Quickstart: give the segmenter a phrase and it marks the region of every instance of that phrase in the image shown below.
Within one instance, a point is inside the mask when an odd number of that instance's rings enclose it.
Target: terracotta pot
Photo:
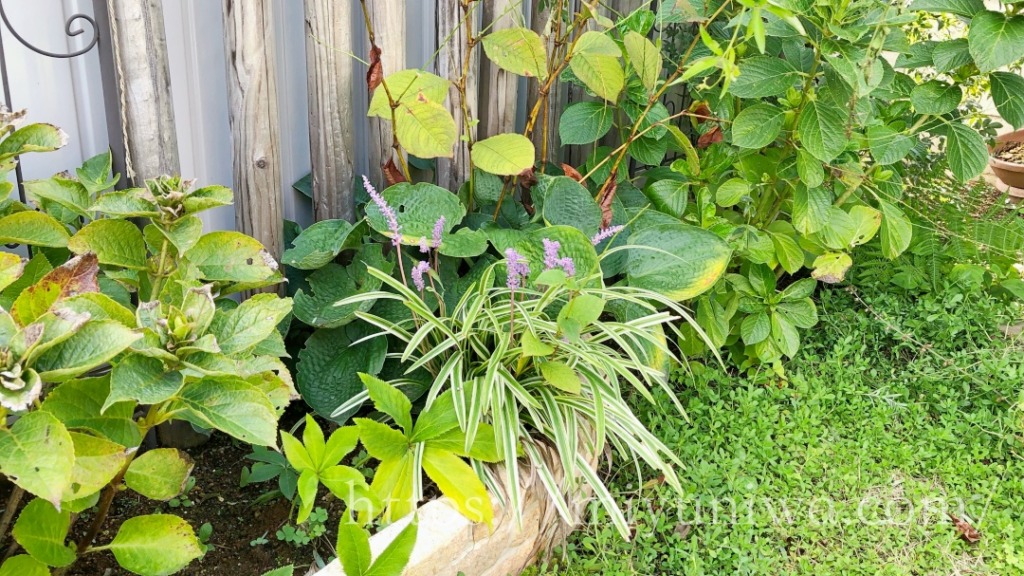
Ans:
[[[1006,147],[1009,143],[1024,142],[1024,130],[1019,130],[998,137],[990,155],[990,165],[994,173],[1000,180],[1011,188],[1010,195],[1019,197],[1024,196],[1024,164],[1006,162],[995,157],[995,153]]]

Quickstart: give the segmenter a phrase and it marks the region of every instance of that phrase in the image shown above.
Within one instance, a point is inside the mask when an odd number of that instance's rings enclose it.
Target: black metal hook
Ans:
[[[85,33],[85,28],[81,27],[76,30],[71,29],[77,20],[85,20],[92,28],[92,39],[86,46],[78,50],[64,54],[52,52],[42,49],[30,43],[16,31],[9,20],[1,0],[0,1],[0,15],[6,27],[17,40],[27,48],[37,53],[48,57],[61,59],[72,58],[89,52],[99,42],[99,31],[97,23],[91,16],[81,13],[74,14],[65,21],[65,32],[68,37],[73,37]]]

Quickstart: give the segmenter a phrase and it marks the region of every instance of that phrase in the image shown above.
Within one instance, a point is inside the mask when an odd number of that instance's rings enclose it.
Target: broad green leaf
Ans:
[[[808,297],[798,301],[782,302],[777,307],[776,313],[781,315],[785,319],[798,328],[809,329],[815,326],[818,321],[818,317],[816,307],[813,301]]]
[[[8,429],[0,428],[0,472],[26,491],[55,505],[59,504],[72,479],[74,456],[74,443],[64,425],[48,412],[37,411],[24,414]]]
[[[5,252],[0,252],[0,290],[4,289],[20,278],[25,268],[26,261],[16,254]]]
[[[218,429],[242,441],[262,446],[275,446],[277,438],[277,414],[266,394],[246,381],[235,377],[216,377],[208,376],[197,382],[187,385],[178,396],[178,402],[186,410],[181,417],[199,426]]]
[[[210,185],[192,191],[181,201],[186,214],[193,214],[213,208],[223,206],[231,205],[233,200],[233,193],[229,188],[219,185]]]
[[[444,433],[427,441],[427,445],[444,450],[465,458],[471,458],[482,462],[495,463],[501,460],[496,443],[496,439],[493,427],[485,423],[480,423],[472,445],[466,450],[466,434],[460,428],[456,425]]]
[[[46,565],[28,555],[17,555],[5,560],[0,568],[0,576],[50,576],[51,573]]]
[[[743,148],[758,149],[766,147],[778,137],[782,129],[784,121],[784,111],[770,104],[757,104],[742,110],[735,119],[732,126],[732,138],[735,145]]]
[[[126,220],[104,219],[91,222],[76,233],[68,242],[68,249],[77,254],[91,252],[95,253],[100,263],[115,266],[138,270],[146,269],[146,250],[142,233],[135,224]]]
[[[822,163],[816,158],[805,150],[801,149],[797,151],[797,158],[796,163],[799,176],[803,185],[809,188],[818,188],[824,181],[824,169]]]
[[[527,357],[546,356],[550,355],[555,350],[552,346],[543,342],[529,330],[524,330],[520,338],[520,342],[522,350],[522,355]]]
[[[361,513],[367,513],[372,516],[382,509],[382,503],[370,489],[362,472],[352,467],[336,465],[325,469],[319,475],[319,482],[325,486],[334,496],[344,501],[349,508]]]
[[[194,246],[185,253],[186,259],[198,268],[203,279],[218,282],[247,283],[267,281],[279,277],[278,264],[260,242],[239,232],[229,231],[217,231],[203,235]]]
[[[289,463],[297,472],[301,473],[308,470],[316,472],[317,467],[305,446],[296,438],[287,432],[281,430],[281,442],[284,453]]]
[[[5,159],[12,156],[30,152],[46,152],[56,150],[64,146],[68,140],[68,135],[58,127],[49,124],[39,123],[34,123],[18,129],[0,141],[0,158]]]
[[[390,384],[369,374],[360,373],[359,377],[367,389],[368,394],[376,409],[389,416],[405,431],[412,434],[411,402],[406,395]]]
[[[75,450],[75,458],[71,484],[63,496],[64,503],[86,498],[96,495],[113,480],[127,461],[128,452],[124,446],[90,434],[70,431]]]
[[[714,234],[696,227],[681,224],[659,224],[633,233],[628,240],[630,247],[626,269],[628,281],[631,286],[655,290],[676,301],[691,299],[710,289],[722,275],[730,261],[731,250],[726,243]]]
[[[579,102],[571,105],[565,109],[559,120],[559,135],[562,145],[576,145],[587,144],[595,142],[607,134],[613,123],[615,108],[601,102]]]
[[[70,236],[65,226],[49,215],[41,212],[26,210],[28,211],[17,212],[0,218],[0,243],[7,244],[23,244],[35,246],[52,247],[58,248],[67,246]]]
[[[872,126],[866,130],[869,148],[876,163],[882,165],[893,164],[902,160],[913,149],[915,142],[911,137],[898,132],[887,126]]]
[[[438,186],[424,182],[413,184],[403,182],[392,186],[383,191],[382,196],[387,203],[395,212],[402,237],[402,243],[409,246],[417,246],[421,238],[431,241],[434,227],[440,217],[445,217],[443,233],[448,234],[466,216],[466,210],[456,194]],[[371,228],[380,233],[390,237],[392,233],[388,222],[376,204],[371,202],[366,205],[366,218]]]
[[[33,558],[50,566],[61,567],[67,566],[76,560],[77,555],[73,547],[65,544],[70,526],[70,513],[66,511],[61,512],[54,508],[53,504],[42,499],[36,498],[29,502],[21,512],[12,530],[13,537]]]
[[[623,42],[632,67],[648,91],[653,91],[656,86],[663,64],[661,52],[652,42],[642,35],[630,30],[623,38]]]
[[[756,56],[751,58],[743,59],[738,66],[739,76],[732,81],[728,91],[739,98],[764,98],[782,95],[801,79],[802,74],[788,61],[774,56]]]
[[[581,383],[579,375],[573,369],[563,362],[553,361],[546,361],[540,364],[540,370],[545,382],[563,391],[573,394],[579,394],[581,389]]]
[[[37,359],[35,367],[45,381],[56,382],[67,380],[106,363],[112,359],[141,337],[140,333],[136,332],[113,320],[100,320],[86,323],[81,329],[69,338],[45,352]]]
[[[403,433],[385,424],[366,418],[357,418],[353,420],[359,431],[360,440],[370,456],[382,462],[395,461],[403,458],[409,453],[410,442]]]
[[[965,182],[978,176],[984,171],[988,164],[988,149],[982,136],[976,131],[967,125],[957,122],[953,122],[946,127],[946,157],[949,168],[960,182]]]
[[[970,18],[979,12],[985,10],[985,6],[983,0],[914,0],[910,6],[910,10],[915,10],[938,13],[949,13],[963,16]]]
[[[358,407],[349,413],[333,416],[334,410],[365,389],[358,376],[360,372],[374,374],[379,373],[384,363],[387,352],[387,341],[383,338],[374,338],[353,346],[345,328],[331,330],[323,329],[315,331],[309,338],[300,352],[296,370],[296,385],[304,401],[321,416],[339,423],[345,422]]]
[[[882,216],[881,227],[881,241],[883,254],[890,259],[894,259],[904,252],[909,246],[912,238],[913,229],[910,221],[900,209],[884,201],[878,201]]]
[[[290,313],[293,301],[289,298],[281,298],[274,294],[265,294],[254,295],[232,310],[215,315],[209,330],[215,335],[221,352],[229,356],[242,353],[251,349],[267,338],[277,329],[277,325]]]
[[[445,235],[437,251],[442,255],[457,258],[473,258],[482,254],[487,251],[487,237],[485,233],[479,230],[474,230],[467,228],[460,228],[456,233]]]
[[[452,499],[459,511],[467,518],[474,522],[483,522],[489,525],[493,522],[493,506],[485,486],[476,473],[467,463],[454,454],[428,445],[424,450],[423,461],[423,468],[426,473],[437,485],[443,494]]]
[[[124,481],[130,489],[150,499],[161,501],[167,501],[181,494],[194,467],[194,462],[188,454],[173,448],[160,448],[147,451],[132,462],[125,474]]]
[[[88,216],[87,210],[90,202],[89,193],[81,183],[75,180],[58,176],[47,179],[30,181],[24,183],[26,193],[30,199],[38,205],[45,203],[55,203],[75,214],[81,216]]]
[[[659,211],[681,219],[688,203],[689,183],[671,179],[655,180],[644,188],[643,192],[653,207]]]
[[[90,193],[94,195],[114,187],[119,179],[119,175],[111,176],[113,168],[113,156],[109,149],[86,160],[81,167],[75,169],[78,179]]]
[[[172,515],[154,514],[129,518],[122,523],[109,547],[122,568],[142,576],[167,576],[176,573],[204,554],[191,526],[183,519]]]
[[[827,189],[822,187],[806,189],[802,187],[797,187],[794,193],[793,206],[793,226],[803,234],[812,234],[824,228],[827,223],[832,203],[832,193]]]
[[[833,284],[837,284],[843,281],[847,272],[852,265],[852,260],[849,255],[843,252],[829,252],[817,257],[812,266],[812,277],[825,283]]]
[[[780,264],[788,273],[793,274],[800,270],[803,266],[805,261],[804,252],[795,239],[787,234],[771,232],[770,234],[775,248],[777,258]]]
[[[734,206],[740,202],[742,198],[750,194],[750,186],[746,181],[741,178],[731,178],[720,185],[716,192],[716,203],[723,207],[730,207]]]
[[[331,262],[307,277],[308,288],[298,290],[294,298],[293,312],[298,319],[311,326],[319,328],[337,328],[348,324],[356,319],[355,313],[369,311],[374,304],[373,300],[340,306],[334,305],[344,298],[380,289],[381,281],[367,272],[367,265],[389,273],[393,267],[392,261],[384,259],[380,245],[366,245],[355,257],[353,262],[346,267]]]
[[[431,100],[424,96],[411,99],[403,99],[396,112],[396,120],[395,133],[399,141],[408,153],[423,158],[448,157],[453,156],[453,148],[458,138],[457,128],[451,113],[437,101]]]
[[[772,341],[787,357],[792,358],[795,356],[799,348],[799,334],[794,325],[782,315],[776,312],[771,315],[771,337]]]
[[[79,313],[88,313],[91,320],[113,320],[129,328],[136,328],[136,319],[133,312],[108,296],[100,292],[87,292],[69,298],[63,301],[61,307]]]
[[[417,538],[418,522],[415,515],[409,523],[398,535],[380,554],[375,560],[364,576],[401,576],[410,559]]]
[[[305,469],[299,475],[297,482],[297,492],[299,496],[300,503],[298,512],[296,514],[296,522],[301,523],[305,522],[312,512],[316,499],[319,483],[315,470],[311,469]]]
[[[113,366],[110,378],[110,394],[103,405],[104,411],[117,402],[131,401],[143,404],[157,404],[174,396],[181,388],[184,382],[184,376],[180,371],[167,368],[162,360],[139,354],[128,354]]]
[[[264,573],[260,576],[294,576],[294,565],[288,565]]]
[[[917,113],[932,115],[942,115],[957,109],[963,97],[962,89],[954,84],[948,84],[939,80],[932,80],[915,87],[911,94],[910,99]]]
[[[355,226],[344,220],[323,220],[313,224],[307,228],[297,237],[292,242],[293,246],[285,251],[281,261],[292,267],[304,270],[316,270],[333,261],[344,248],[353,246],[362,235],[363,228]]]
[[[514,74],[544,80],[547,75],[547,62],[546,53],[540,36],[535,32],[529,29],[521,27],[515,27],[493,32],[484,36],[481,41],[487,57],[500,68]]]
[[[1024,78],[1015,73],[1001,72],[994,72],[989,75],[992,99],[1001,117],[1016,129],[1024,128]]]
[[[178,219],[165,227],[161,227],[154,225],[148,225],[144,231],[144,236],[148,238],[146,231],[151,228],[168,241],[180,253],[185,253],[190,249],[198,242],[202,235],[203,225],[199,217],[193,215],[189,215]],[[162,240],[160,244],[162,247]]]
[[[619,60],[620,50],[613,40],[604,34],[594,31],[587,31],[577,41],[570,62],[570,67],[573,73],[592,91],[598,96],[610,102],[616,101],[625,84],[625,77],[623,69]]]
[[[122,191],[110,192],[101,196],[88,208],[88,212],[99,212],[109,216],[126,217],[154,217],[159,216],[159,207],[153,202],[141,196],[141,189],[131,189]]]
[[[428,100],[439,103],[443,102],[449,93],[450,82],[434,74],[418,69],[408,69],[391,73],[384,78],[382,85],[376,88],[369,106],[368,116],[376,116],[391,121],[391,110],[387,92],[398,102],[415,99],[421,91]]]
[[[750,346],[763,341],[769,336],[771,329],[771,324],[769,316],[766,312],[762,311],[746,316],[741,324],[741,335],[744,344]]]
[[[601,209],[589,191],[585,187],[569,177],[559,176],[551,179],[545,191],[542,214],[545,221],[549,225],[563,225],[570,226],[580,229],[584,234],[591,235],[597,233],[601,223],[602,214]]]
[[[337,543],[336,547],[339,561],[347,576],[364,576],[370,567],[372,560],[368,531],[354,522],[347,515],[343,515],[338,530]]]
[[[974,15],[969,27],[968,38],[970,53],[981,72],[988,72],[1011,64],[1024,57],[1024,16],[1009,16],[1000,12],[984,11]]]
[[[855,226],[855,232],[851,241],[851,245],[855,246],[864,244],[874,237],[882,223],[882,213],[868,206],[859,205],[851,208],[849,214]]]
[[[964,38],[943,41],[936,44],[932,52],[932,61],[937,72],[949,72],[973,62],[970,52],[968,39]]]
[[[474,165],[481,170],[493,174],[505,176],[512,176],[517,175],[533,167],[535,159],[535,148],[531,140],[520,134],[504,133],[476,142],[472,148],[471,155]]]
[[[819,99],[807,103],[800,115],[797,130],[802,147],[824,163],[829,163],[841,153],[847,145],[846,128],[845,124],[847,119],[845,111],[823,99]]]
[[[78,429],[87,430],[101,435],[123,446],[137,446],[141,441],[141,434],[133,418],[136,402],[111,403],[103,410],[104,404],[110,392],[109,376],[79,379],[63,383],[50,392],[43,403],[41,410],[53,415],[69,429],[73,430]]]

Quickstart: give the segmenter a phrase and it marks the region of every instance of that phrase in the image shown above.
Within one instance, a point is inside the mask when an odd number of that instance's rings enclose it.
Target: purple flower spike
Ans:
[[[425,261],[419,261],[414,267],[411,274],[414,286],[422,293],[425,289],[425,284],[424,275],[429,269],[429,264]]]
[[[544,238],[543,241],[545,270],[549,270],[554,268],[559,267],[559,260],[560,242]]]
[[[591,238],[592,245],[597,246],[605,240],[614,236],[623,230],[624,226],[620,225],[613,226],[600,230],[596,235]]]
[[[426,237],[424,236],[419,239],[419,249],[421,253],[428,253],[431,248],[427,241]]]
[[[364,187],[371,199],[381,212],[387,222],[390,231],[392,235],[392,243],[397,249],[401,244],[401,228],[398,223],[396,215],[393,209],[388,205],[386,201],[372,185],[367,176],[362,175]]]
[[[432,243],[431,248],[438,249],[442,241],[446,219],[442,214],[435,223],[432,234]]]
[[[575,275],[575,266],[572,257],[559,257],[560,246],[560,242],[545,238],[543,239],[545,270],[551,270],[557,268],[561,269],[569,276]]]
[[[528,277],[530,273],[528,262],[522,255],[512,248],[508,248],[505,252],[507,263],[507,285],[510,290],[516,290],[522,286],[522,280]]]

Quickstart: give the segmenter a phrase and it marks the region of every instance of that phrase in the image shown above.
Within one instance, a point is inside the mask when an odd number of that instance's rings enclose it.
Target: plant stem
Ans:
[[[24,495],[25,491],[19,486],[15,486],[7,501],[7,504],[3,515],[0,519],[0,545],[2,545],[19,504]]]
[[[387,85],[382,73],[380,84],[384,91],[388,99],[391,114],[392,130],[392,149],[394,154],[398,159],[405,177],[408,182],[412,181],[410,172],[405,158],[402,153],[402,149],[397,136],[397,109],[400,103],[396,101]],[[375,35],[365,0],[360,0],[360,2],[371,48],[371,52],[375,50],[379,52],[379,48],[376,44],[375,39]]]

